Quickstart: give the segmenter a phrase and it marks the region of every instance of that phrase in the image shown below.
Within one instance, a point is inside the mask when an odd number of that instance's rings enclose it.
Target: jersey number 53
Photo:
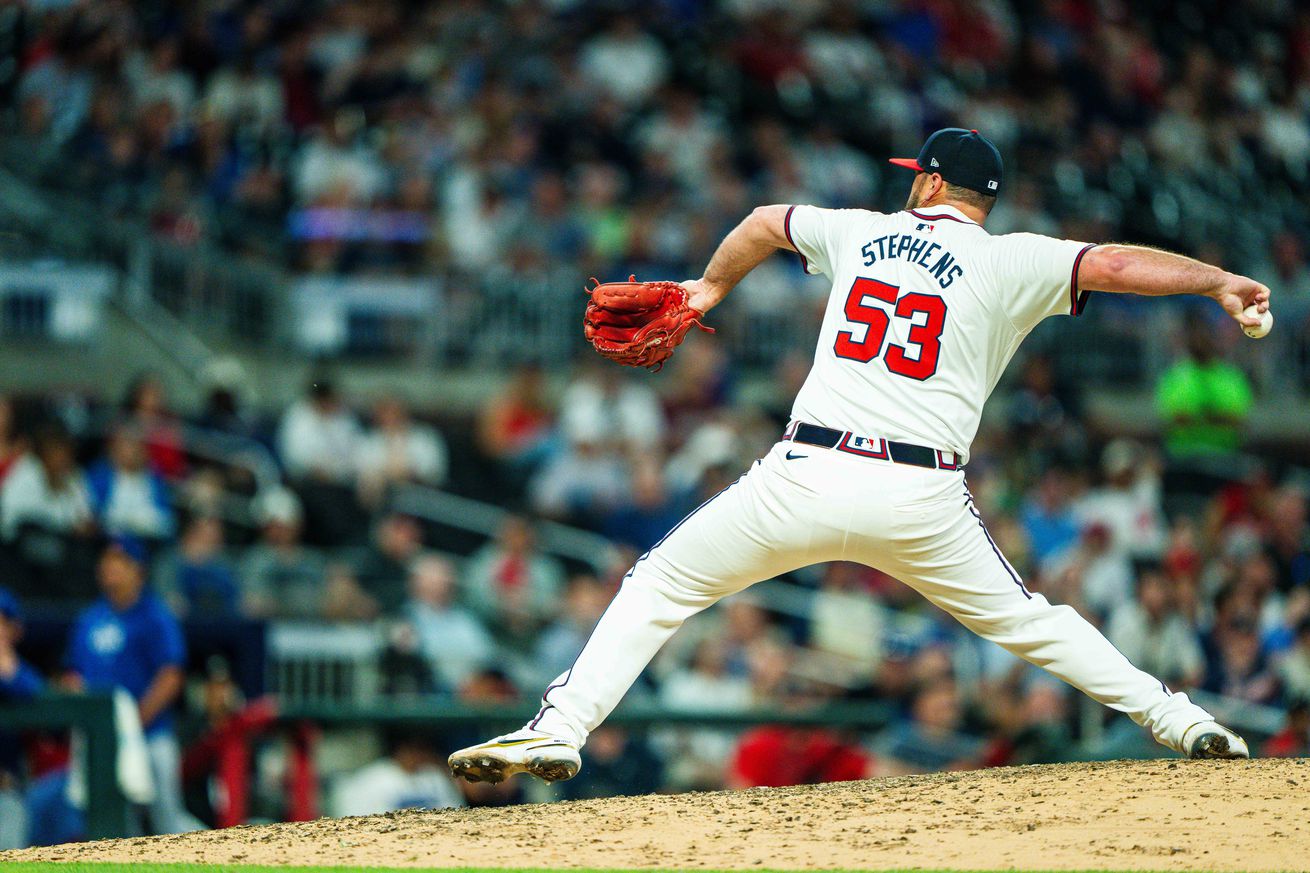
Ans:
[[[866,327],[862,339],[856,340],[854,331],[839,331],[834,348],[836,356],[866,364],[882,355],[884,364],[891,373],[921,381],[926,380],[936,372],[941,347],[940,338],[944,328],[947,306],[941,297],[914,292],[899,295],[900,287],[860,276],[852,285],[844,306],[846,320]],[[917,347],[912,355],[906,346],[890,342],[883,355],[883,346],[890,319],[886,309],[865,302],[869,298],[893,305],[894,316],[911,319],[912,323],[907,337],[909,344]],[[926,322],[916,324],[916,315],[926,314]]]

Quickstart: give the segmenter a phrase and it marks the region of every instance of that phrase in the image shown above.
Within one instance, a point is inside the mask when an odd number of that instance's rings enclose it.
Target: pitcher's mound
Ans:
[[[1289,760],[1120,762],[1012,768],[801,787],[685,795],[633,797],[495,809],[398,813],[380,816],[245,828],[172,837],[109,841],[0,854],[0,860],[144,861],[228,864],[602,868],[980,869],[1310,870],[1310,759]]]

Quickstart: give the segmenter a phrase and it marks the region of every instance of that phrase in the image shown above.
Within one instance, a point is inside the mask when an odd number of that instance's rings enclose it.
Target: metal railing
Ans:
[[[119,740],[112,696],[105,694],[81,695],[54,694],[20,702],[0,703],[0,730],[11,731],[34,729],[45,730],[76,729],[85,736],[87,793],[86,818],[87,837],[93,839],[122,837],[128,821],[128,802],[119,786],[117,762]]]
[[[217,509],[220,517],[225,521],[245,527],[255,527],[257,523],[253,507],[254,499],[281,485],[280,469],[271,451],[257,440],[176,421],[175,426],[189,459],[209,462],[243,470],[250,475],[255,494],[251,497],[229,492],[223,493]],[[112,427],[112,416],[95,419],[84,434],[103,438],[108,436]],[[183,495],[170,488],[169,495],[175,505],[182,505]]]
[[[183,246],[159,239],[140,221],[103,219],[75,195],[40,186],[8,170],[0,170],[0,220],[6,231],[21,231],[21,248],[55,253],[64,258],[104,262],[125,272],[129,305],[153,300],[190,334],[260,349],[290,345],[294,330],[288,302],[292,276],[277,263],[237,256],[209,242]],[[392,342],[370,343],[370,352],[440,366],[503,365],[507,357],[564,363],[585,352],[579,325],[583,306],[582,277],[555,265],[540,273],[495,275],[483,278],[440,275],[445,291],[424,324],[397,333]],[[1181,316],[1179,307],[1155,301],[1096,300],[1081,320],[1057,319],[1040,327],[1027,347],[1047,349],[1068,373],[1103,384],[1142,388],[1150,385],[1176,353]],[[778,311],[750,309],[732,297],[713,315],[719,342],[745,367],[768,370],[785,354],[810,355],[818,328],[818,310],[792,305]],[[1310,391],[1310,288],[1306,288],[1296,298],[1275,300],[1280,326],[1260,345],[1237,343],[1232,352],[1266,394]],[[167,325],[145,325],[154,331],[167,342]]]
[[[393,509],[431,523],[443,525],[490,538],[495,535],[511,512],[502,507],[421,485],[405,485],[395,491],[391,504]],[[616,546],[603,536],[549,520],[535,523],[539,544],[545,552],[590,566],[598,572],[608,569],[619,554]]]

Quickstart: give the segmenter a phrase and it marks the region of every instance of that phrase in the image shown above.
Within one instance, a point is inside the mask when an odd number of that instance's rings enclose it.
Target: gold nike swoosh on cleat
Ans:
[[[538,738],[523,739],[508,741],[495,741],[484,745],[484,747],[508,747],[522,745],[542,741]]]

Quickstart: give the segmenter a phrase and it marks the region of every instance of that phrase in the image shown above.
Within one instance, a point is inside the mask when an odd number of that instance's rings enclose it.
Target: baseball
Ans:
[[[1248,337],[1256,339],[1262,338],[1270,332],[1273,324],[1273,316],[1271,310],[1267,310],[1260,316],[1257,306],[1253,304],[1249,306],[1243,311],[1243,315],[1249,317],[1262,317],[1261,323],[1257,326],[1243,326],[1243,331]]]

